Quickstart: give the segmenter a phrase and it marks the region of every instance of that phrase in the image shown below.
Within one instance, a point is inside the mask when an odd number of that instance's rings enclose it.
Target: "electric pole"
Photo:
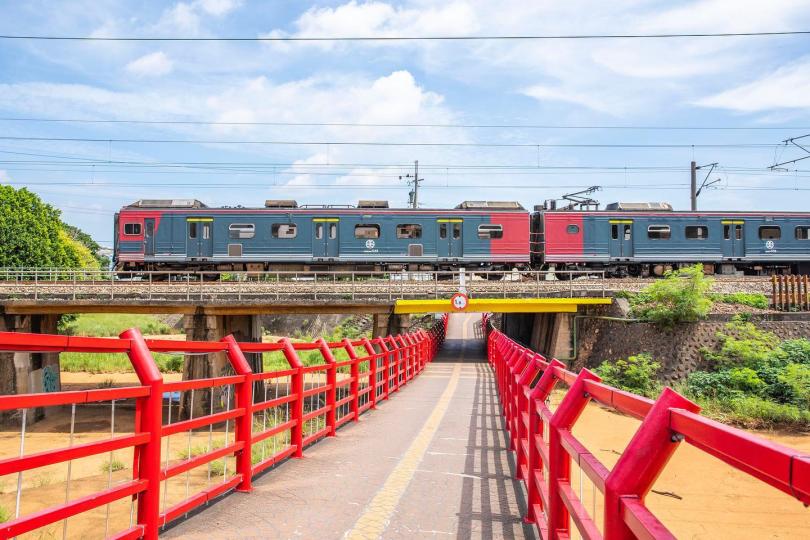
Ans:
[[[418,159],[414,163],[414,175],[408,174],[399,177],[400,179],[404,178],[408,179],[408,185],[413,184],[413,190],[409,192],[409,203],[410,207],[415,209],[418,208],[418,191],[419,183],[425,179],[419,178],[418,173]]]
[[[696,162],[691,160],[691,175],[690,192],[691,210],[696,212],[697,208],[697,179],[696,175],[697,169]]]

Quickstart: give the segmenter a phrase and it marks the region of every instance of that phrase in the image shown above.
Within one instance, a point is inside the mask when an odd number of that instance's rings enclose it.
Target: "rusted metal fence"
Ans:
[[[0,525],[0,538],[10,538],[62,522],[62,537],[67,536],[69,517],[81,515],[91,520],[90,512],[107,508],[98,525],[106,538],[157,538],[160,527],[233,490],[251,492],[253,477],[289,457],[302,457],[305,448],[323,437],[334,436],[337,429],[392,396],[425,368],[444,339],[446,321],[439,320],[432,329],[381,338],[328,343],[321,339],[311,343],[294,343],[286,338],[276,343],[238,343],[231,335],[218,342],[147,340],[135,329],[126,330],[118,339],[0,332],[0,351],[112,353],[127,354],[140,384],[134,387],[0,396],[0,411],[19,410],[21,419],[19,455],[0,458],[0,479],[16,479],[15,515]],[[214,378],[165,382],[152,353],[199,354],[225,353],[233,374]],[[71,407],[70,438],[50,440],[68,444],[42,451],[25,452],[29,409],[59,406]],[[64,501],[27,514],[21,511],[24,475],[41,468],[66,463],[68,467]],[[76,405],[107,404],[111,405],[111,436],[74,445]],[[107,487],[71,499],[71,463],[84,458],[109,455]],[[254,374],[244,354],[281,353],[289,366],[285,369]],[[114,452],[132,451],[131,476],[112,484]],[[110,504],[129,500],[129,523],[118,529],[110,521]],[[127,403],[134,412],[134,429],[129,434],[115,434],[116,417]],[[181,417],[179,396],[188,396],[192,404],[201,397],[207,397],[206,413],[195,417],[193,406]],[[167,497],[170,479],[185,477],[185,488],[170,504]],[[191,487],[190,473],[205,468],[202,485]],[[192,445],[193,438],[207,440],[200,449]],[[171,459],[180,447],[181,459]],[[213,440],[215,424],[217,428],[218,443]],[[321,358],[314,364],[310,352]],[[347,360],[337,360],[338,353]]]
[[[490,325],[486,325],[488,357],[495,372],[511,449],[516,453],[516,476],[525,483],[528,495],[526,521],[535,524],[542,538],[559,539],[579,537],[585,539],[669,539],[675,537],[645,504],[645,497],[681,442],[685,442],[733,467],[766,483],[808,505],[810,501],[810,456],[700,416],[697,405],[667,387],[655,401],[602,384],[598,376],[585,368],[574,374],[556,359],[549,359],[517,343]],[[571,433],[580,415],[591,400],[604,406],[643,421],[612,469],[608,468]],[[580,485],[579,494],[572,484],[572,463],[592,484],[592,495],[603,511],[603,521],[599,522],[594,510],[589,513]],[[547,400],[558,383],[568,387],[563,398],[552,413]]]
[[[785,311],[810,311],[810,278],[806,275],[774,275],[771,277],[772,289],[772,293],[771,304],[774,309]]]

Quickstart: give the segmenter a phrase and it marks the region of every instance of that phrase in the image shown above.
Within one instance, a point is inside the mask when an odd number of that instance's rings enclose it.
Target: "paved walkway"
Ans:
[[[291,460],[255,481],[252,494],[235,493],[163,534],[167,538],[391,539],[436,538],[448,539],[497,538],[535,538],[533,529],[520,523],[526,505],[521,485],[513,479],[513,461],[509,458],[492,375],[484,356],[483,343],[476,331],[477,315],[454,315],[451,319],[447,340],[439,357],[416,379],[391,400],[361,417],[361,421],[339,430],[337,437],[322,441],[309,449],[302,460]]]

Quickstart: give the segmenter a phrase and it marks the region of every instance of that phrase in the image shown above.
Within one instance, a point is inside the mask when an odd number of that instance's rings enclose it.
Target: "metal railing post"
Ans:
[[[357,354],[351,342],[348,338],[344,338],[342,342],[348,356],[351,361],[350,370],[350,376],[351,380],[350,387],[350,393],[352,397],[351,404],[351,411],[354,421],[359,421],[359,393],[360,389],[359,384],[359,363]]]
[[[549,425],[549,439],[548,444],[549,454],[548,497],[549,501],[548,516],[548,527],[550,538],[555,540],[567,536],[559,533],[569,532],[569,513],[562,499],[560,487],[560,483],[570,483],[570,475],[571,457],[562,445],[562,431],[570,430],[591,399],[585,390],[585,380],[601,381],[600,377],[583,367],[552,416]]]
[[[604,535],[605,540],[628,539],[636,538],[624,521],[622,514],[622,499],[643,500],[675,451],[682,438],[670,430],[670,410],[674,408],[684,409],[693,413],[698,413],[701,407],[669,388],[665,388],[650,410],[605,480]]]
[[[327,383],[328,388],[326,392],[326,404],[328,408],[326,414],[326,423],[329,430],[328,436],[336,436],[336,402],[337,370],[335,358],[328,344],[323,338],[319,338],[316,342],[325,362],[329,366],[326,373]]]
[[[157,539],[160,522],[161,443],[162,421],[162,396],[163,378],[140,331],[136,329],[129,329],[120,334],[119,338],[131,340],[128,355],[141,384],[150,388],[149,396],[142,399],[135,433],[149,433],[149,438],[146,444],[135,452],[138,478],[147,482],[147,488],[137,495],[137,523],[143,527],[143,538],[151,540]]]
[[[235,397],[235,407],[244,409],[243,415],[239,417],[235,423],[235,441],[243,442],[243,449],[236,454],[236,472],[241,475],[241,482],[235,487],[238,492],[250,492],[252,488],[252,454],[253,394],[253,372],[242,351],[234,337],[230,335],[220,340],[227,345],[226,354],[236,374],[244,376],[244,381],[234,385]]]
[[[371,409],[376,409],[377,399],[377,387],[378,383],[377,378],[377,365],[378,355],[371,342],[368,338],[363,338],[362,343],[368,355],[371,355],[370,366],[370,377],[372,389],[370,395]]]

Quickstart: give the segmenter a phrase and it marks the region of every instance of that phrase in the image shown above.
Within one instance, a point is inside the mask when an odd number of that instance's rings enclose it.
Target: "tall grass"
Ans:
[[[129,328],[138,328],[145,335],[162,335],[175,333],[174,329],[161,321],[155,315],[137,314],[82,314],[77,316],[72,320],[65,322],[61,329],[62,333],[73,335],[104,337],[118,336],[121,332]]]
[[[132,365],[127,355],[122,353],[84,353],[68,352],[60,354],[60,362],[61,370],[67,372],[114,373],[133,372]],[[183,366],[183,354],[169,353],[153,353],[154,358],[161,372],[166,373],[175,373],[182,372]]]

